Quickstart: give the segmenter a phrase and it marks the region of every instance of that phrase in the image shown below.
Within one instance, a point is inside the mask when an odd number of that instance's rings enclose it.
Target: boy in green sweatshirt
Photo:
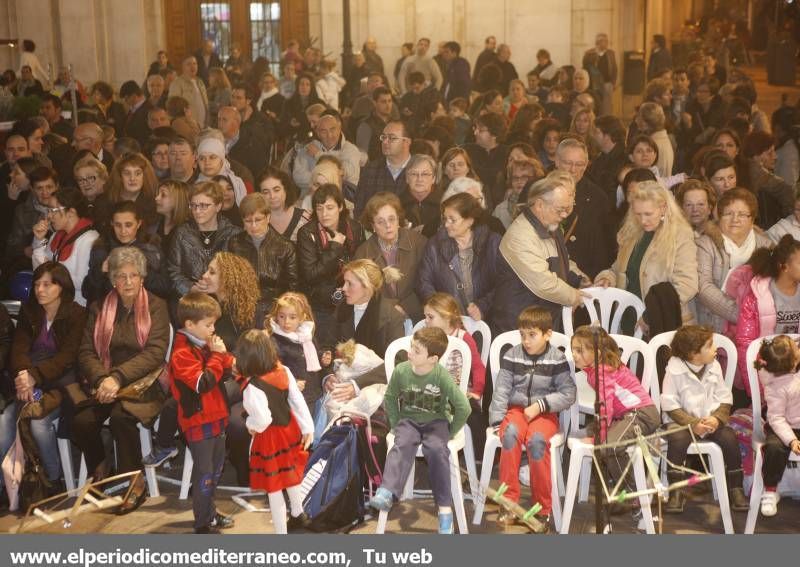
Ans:
[[[417,331],[413,336],[407,362],[397,365],[389,382],[384,401],[389,424],[395,436],[395,442],[386,459],[382,484],[370,502],[371,507],[388,512],[393,504],[393,498],[402,492],[420,443],[429,469],[430,482],[439,512],[439,533],[453,534],[453,522],[448,441],[462,429],[471,410],[467,397],[454,382],[445,368],[438,363],[448,346],[447,335],[440,328],[426,327]]]

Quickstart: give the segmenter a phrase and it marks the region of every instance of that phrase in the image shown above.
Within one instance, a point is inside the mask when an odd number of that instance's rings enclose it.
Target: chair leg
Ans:
[[[464,454],[465,461],[468,474],[468,479],[470,491],[470,496],[474,503],[474,501],[478,494],[478,480],[477,469],[471,431],[469,427],[465,425],[464,428],[465,439]]]
[[[750,500],[750,506],[747,517],[744,534],[753,534],[760,509],[760,502],[764,486],[762,473],[763,459],[762,451],[760,445],[754,449],[754,460],[753,479]]]
[[[144,458],[152,452],[152,440],[151,431],[143,426],[140,422],[137,425],[139,429],[142,458]],[[155,467],[145,467],[145,475],[150,496],[159,498],[160,494]]]
[[[378,521],[375,533],[378,534],[384,534],[388,517],[388,511],[380,511],[378,517]]]
[[[65,485],[68,491],[72,491],[76,488],[72,457],[71,441],[68,439],[64,439],[58,438],[57,442],[65,483]]]
[[[182,477],[180,489],[179,499],[184,500],[188,498],[189,489],[191,484],[191,480],[193,465],[193,460],[188,445],[185,450],[185,455],[182,473]]]
[[[637,446],[632,457],[634,460],[634,474],[637,492],[638,491],[647,489],[647,478],[645,472],[643,457],[640,449]],[[650,505],[650,496],[644,495],[638,497],[647,534],[655,534],[654,522]]]
[[[85,457],[82,452],[81,455],[79,473],[78,479],[77,488],[81,488],[86,484],[88,476],[88,472],[87,465],[85,459]]]
[[[492,473],[492,467],[496,451],[499,447],[499,439],[491,432],[487,432],[487,440],[484,449],[481,471],[480,483],[476,497],[473,500],[474,512],[473,525],[481,525],[486,499],[486,490],[488,489]]]
[[[551,495],[552,504],[551,505],[551,513],[556,531],[560,531],[561,523],[561,513],[560,490],[559,485],[563,484],[561,472],[561,466],[559,458],[559,447],[554,448],[550,448],[550,457]]]
[[[591,459],[586,459],[582,462],[580,474],[580,485],[579,502],[587,502],[589,498],[592,470],[593,467]]]
[[[463,490],[461,483],[461,478],[458,454],[451,451],[450,460],[451,491],[452,497],[452,503],[459,528],[459,534],[464,535],[468,534],[468,524],[465,511]]]
[[[734,531],[729,501],[726,474],[722,452],[720,448],[715,445],[710,447],[708,454],[710,458],[710,472],[714,475],[712,484],[715,489],[720,508],[725,534],[734,534]]]
[[[558,531],[562,534],[568,534],[571,520],[571,517],[577,494],[579,481],[581,473],[583,461],[591,455],[586,448],[576,446],[571,451],[570,460],[565,493],[564,504],[561,520],[561,529]]]

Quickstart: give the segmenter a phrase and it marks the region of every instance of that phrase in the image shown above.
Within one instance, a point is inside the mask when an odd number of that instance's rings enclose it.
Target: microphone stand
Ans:
[[[601,358],[600,335],[600,327],[592,326],[594,365],[596,376],[596,396],[594,410],[597,421],[594,437],[595,451],[598,446],[606,441],[601,434],[604,424],[606,408],[601,394],[604,390],[604,374],[601,370],[600,362]],[[595,492],[595,535],[603,534],[605,527],[608,523],[608,509],[603,500],[604,493],[600,475],[605,475],[605,461],[601,458],[597,458],[598,467],[593,467],[593,476]]]

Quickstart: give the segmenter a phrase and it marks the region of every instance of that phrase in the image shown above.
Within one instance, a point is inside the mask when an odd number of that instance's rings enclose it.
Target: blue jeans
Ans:
[[[56,434],[56,421],[60,415],[60,407],[41,419],[31,420],[31,428],[33,436],[39,450],[43,466],[48,477],[52,481],[58,480],[61,476],[61,469]],[[13,445],[16,435],[16,423],[18,411],[23,406],[17,401],[6,407],[0,415],[0,455],[4,456]]]

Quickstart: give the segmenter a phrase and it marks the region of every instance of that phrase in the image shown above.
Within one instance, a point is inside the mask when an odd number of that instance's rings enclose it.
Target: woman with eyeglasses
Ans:
[[[317,189],[312,198],[313,214],[312,219],[299,230],[297,242],[301,288],[308,297],[316,323],[316,336],[321,346],[334,346],[336,339],[334,310],[343,299],[340,288],[342,284],[342,267],[355,256],[356,251],[365,238],[364,231],[360,223],[350,217],[341,191],[336,185],[326,184]]]
[[[156,177],[159,181],[170,177],[169,156],[169,148],[170,142],[167,138],[151,137],[147,143],[145,148],[145,152],[150,158]]]
[[[725,290],[732,289],[737,285],[734,277],[730,289],[728,283],[734,270],[748,261],[756,249],[764,247],[769,248],[773,245],[770,239],[753,224],[758,214],[758,204],[755,196],[744,188],[735,188],[723,194],[717,205],[718,222],[708,221],[702,234],[696,239],[699,288],[696,307],[698,323],[712,327],[716,333],[726,333],[728,323],[735,324],[739,314],[739,306],[735,295],[731,295]]]
[[[258,276],[261,299],[270,308],[275,300],[284,292],[297,290],[299,282],[297,257],[293,243],[281,236],[270,224],[270,208],[266,198],[260,193],[253,193],[244,198],[239,209],[244,222],[244,231],[232,237],[228,242],[228,251],[244,258],[250,263]]]
[[[390,192],[379,192],[368,201],[361,219],[363,226],[374,233],[356,250],[355,259],[368,259],[374,261],[382,270],[387,267],[397,268],[401,274],[401,278],[393,283],[384,282],[382,293],[383,297],[396,300],[395,309],[408,318],[415,322],[421,319],[423,315],[421,303],[415,289],[418,268],[422,258],[427,240],[420,232],[407,227],[404,209],[398,197]]]
[[[256,179],[257,190],[263,195],[267,202],[270,210],[269,219],[270,226],[284,238],[293,242],[297,242],[299,229],[309,221],[311,217],[310,212],[296,206],[300,193],[291,176],[279,168],[269,165]]]
[[[410,226],[428,238],[432,237],[440,227],[441,215],[439,206],[441,194],[436,188],[436,161],[430,156],[422,154],[414,154],[405,169],[407,185],[400,194],[400,200]]]
[[[73,174],[75,182],[86,200],[89,211],[88,215],[94,222],[98,221],[97,215],[98,211],[96,204],[99,197],[104,194],[105,188],[108,178],[108,172],[105,165],[92,155],[88,154],[76,161],[73,167]],[[101,205],[103,200],[99,200]]]
[[[689,307],[698,290],[697,250],[692,229],[671,193],[657,181],[645,181],[634,185],[628,195],[629,209],[617,237],[619,252],[611,268],[600,272],[594,279],[595,285],[605,287],[618,287],[626,290],[645,301],[651,289],[658,284],[669,283],[678,296],[683,324],[691,323],[694,318]],[[649,330],[645,321],[636,322],[647,334]]]
[[[448,293],[457,299],[463,312],[476,320],[488,319],[493,304],[496,279],[496,266],[501,237],[479,221],[485,210],[474,196],[466,192],[457,194],[444,200],[441,206],[443,227],[428,241],[418,275],[417,291],[421,300],[425,301],[436,292]]]
[[[69,272],[75,288],[75,302],[86,307],[86,300],[80,291],[84,279],[88,273],[91,250],[95,241],[99,238],[99,233],[94,229],[91,219],[87,218],[87,209],[85,199],[77,189],[69,188],[56,191],[49,199],[47,217],[36,223],[33,227],[34,246],[32,256],[33,269],[48,261],[55,261],[65,266]],[[49,238],[46,237],[52,228],[52,232]]]
[[[174,229],[175,234],[167,255],[166,268],[173,285],[174,292],[180,297],[191,291],[207,292],[206,285],[202,278],[212,258],[217,252],[226,250],[229,239],[242,231],[220,214],[223,198],[223,190],[218,183],[211,181],[199,183],[192,188],[189,202],[190,220]]]

